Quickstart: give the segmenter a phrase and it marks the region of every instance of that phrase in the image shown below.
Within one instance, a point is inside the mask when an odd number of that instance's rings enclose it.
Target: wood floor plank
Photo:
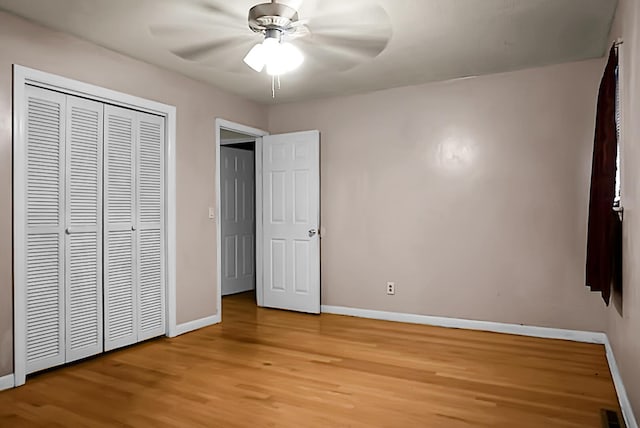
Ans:
[[[600,427],[600,408],[619,409],[603,346],[599,345],[361,319],[327,314],[317,316],[256,308],[251,293],[223,298],[223,323],[172,339],[161,338],[30,377],[25,386],[0,393],[0,427],[60,426],[123,427],[434,427],[450,428],[493,427]]]

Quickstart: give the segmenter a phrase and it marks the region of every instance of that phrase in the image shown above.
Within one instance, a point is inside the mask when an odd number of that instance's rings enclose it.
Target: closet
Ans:
[[[30,373],[83,358],[160,335],[165,333],[164,213],[164,118],[150,114],[27,85],[25,130],[26,140],[25,237],[26,372]]]

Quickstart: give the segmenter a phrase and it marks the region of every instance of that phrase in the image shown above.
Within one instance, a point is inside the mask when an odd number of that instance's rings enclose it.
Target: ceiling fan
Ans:
[[[163,41],[172,53],[186,60],[213,67],[222,71],[239,72],[254,70],[278,77],[295,69],[305,62],[305,67],[315,71],[342,71],[347,70],[377,56],[386,48],[391,36],[391,26],[389,18],[384,9],[374,0],[308,0],[304,2],[292,0],[272,1],[255,5],[249,9],[248,16],[242,13],[242,1],[204,0],[180,2],[180,7],[188,8],[179,13],[171,15],[178,17],[177,22],[170,24],[155,25],[150,28],[152,34]],[[302,20],[298,11],[304,9],[307,13]]]

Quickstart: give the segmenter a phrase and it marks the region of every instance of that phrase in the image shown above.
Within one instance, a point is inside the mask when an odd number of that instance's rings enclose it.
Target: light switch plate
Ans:
[[[213,207],[209,207],[208,215],[209,219],[214,219],[215,217],[215,209]]]

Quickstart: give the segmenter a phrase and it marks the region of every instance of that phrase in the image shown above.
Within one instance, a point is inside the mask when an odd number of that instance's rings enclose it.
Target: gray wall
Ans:
[[[588,195],[596,94],[601,71],[601,60],[596,60],[343,97],[269,107],[269,131],[274,132],[321,129],[321,218],[326,231],[322,241],[322,304],[573,329],[604,331],[606,314],[600,297],[584,287],[584,270]],[[386,296],[385,281],[396,281],[396,296]]]

